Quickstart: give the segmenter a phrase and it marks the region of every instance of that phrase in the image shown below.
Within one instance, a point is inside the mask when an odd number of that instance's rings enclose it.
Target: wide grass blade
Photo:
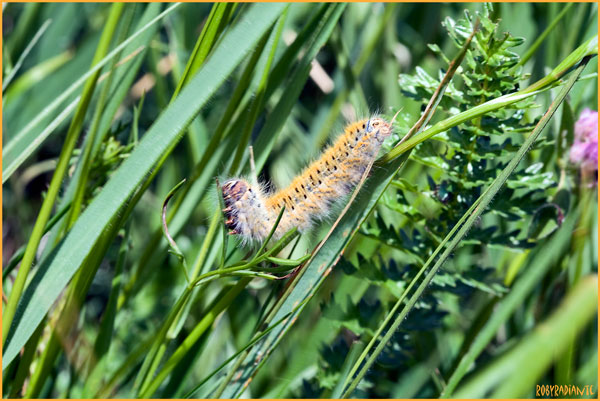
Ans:
[[[25,292],[6,344],[3,361],[3,369],[11,362],[28,339],[55,300],[91,250],[103,231],[107,228],[111,221],[126,205],[130,198],[150,173],[166,159],[183,134],[185,129],[208,99],[219,87],[281,13],[286,6],[281,4],[258,4],[252,6],[239,24],[232,28],[210,59],[182,91],[180,95],[161,115],[144,136],[135,150],[114,174],[103,189],[82,214],[64,240],[57,248],[52,258],[48,258]]]
[[[6,340],[23,290],[27,281],[29,272],[34,262],[36,252],[42,237],[45,225],[48,221],[64,177],[66,173],[71,156],[82,129],[85,116],[97,83],[100,71],[96,70],[87,80],[74,117],[69,127],[63,147],[47,193],[37,218],[25,251],[15,282],[4,311],[2,324],[3,332],[2,336],[3,344],[6,345]],[[98,64],[108,51],[111,39],[116,29],[124,5],[116,5],[111,7],[110,15],[95,53],[92,65]]]
[[[109,94],[109,98],[103,110],[98,127],[98,134],[93,139],[92,156],[96,158],[102,144],[109,132],[119,107],[121,106],[126,95],[141,66],[146,50],[159,28],[159,24],[153,24],[139,35],[124,48],[123,53],[127,55],[140,53],[126,68],[120,68],[115,71],[111,72],[114,76]],[[61,199],[61,206],[72,202],[78,188],[78,183],[83,170],[83,163],[78,163]],[[146,8],[136,25],[135,32],[139,32],[144,27],[159,16],[162,7],[157,3],[151,3]],[[64,227],[59,226],[52,230],[47,246],[42,255],[46,256],[64,233]],[[87,147],[91,137],[87,135],[82,146]],[[133,130],[137,130],[137,125],[134,125]],[[137,139],[132,142],[137,145]]]

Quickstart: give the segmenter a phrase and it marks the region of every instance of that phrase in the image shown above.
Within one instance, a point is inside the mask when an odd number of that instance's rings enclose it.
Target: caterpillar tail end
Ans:
[[[225,206],[226,206],[223,210],[226,219],[225,224],[229,229],[233,229],[228,234],[236,234],[238,233],[235,226],[235,216],[233,212],[233,205],[240,200],[249,189],[248,184],[242,180],[228,180],[222,187],[222,193]]]

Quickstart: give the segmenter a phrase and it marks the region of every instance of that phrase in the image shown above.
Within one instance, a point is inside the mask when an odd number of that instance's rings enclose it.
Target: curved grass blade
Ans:
[[[216,49],[214,54],[181,92],[179,97],[167,108],[147,132],[131,155],[114,174],[97,197],[91,202],[49,260],[42,266],[25,292],[6,344],[3,361],[3,369],[12,361],[72,276],[79,268],[101,234],[123,208],[127,208],[130,198],[156,167],[161,165],[180,139],[188,125],[205,103],[224,81],[281,13],[286,6],[281,4],[256,4],[249,9],[242,21],[232,29]]]

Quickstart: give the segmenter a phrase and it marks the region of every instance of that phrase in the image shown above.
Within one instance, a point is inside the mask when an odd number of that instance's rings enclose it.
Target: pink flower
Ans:
[[[598,169],[598,112],[586,108],[581,112],[579,120],[575,123],[574,134],[574,142],[570,151],[570,161],[574,164],[579,165],[582,171],[588,173],[596,172]]]

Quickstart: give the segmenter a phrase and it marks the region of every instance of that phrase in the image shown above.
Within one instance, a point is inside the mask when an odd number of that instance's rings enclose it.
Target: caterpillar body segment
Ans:
[[[267,237],[273,226],[282,207],[285,206],[285,211],[273,236],[275,240],[296,226],[301,233],[309,230],[315,222],[326,218],[329,214],[333,203],[349,194],[358,183],[370,163],[375,160],[383,142],[391,133],[391,124],[380,118],[375,117],[349,124],[334,144],[324,150],[320,157],[312,163],[294,179],[288,187],[272,194],[267,193],[263,186],[253,186],[246,180],[239,178],[229,179],[223,184],[222,191],[225,205],[226,225],[231,229],[230,233],[239,235],[244,243],[261,242]]]

